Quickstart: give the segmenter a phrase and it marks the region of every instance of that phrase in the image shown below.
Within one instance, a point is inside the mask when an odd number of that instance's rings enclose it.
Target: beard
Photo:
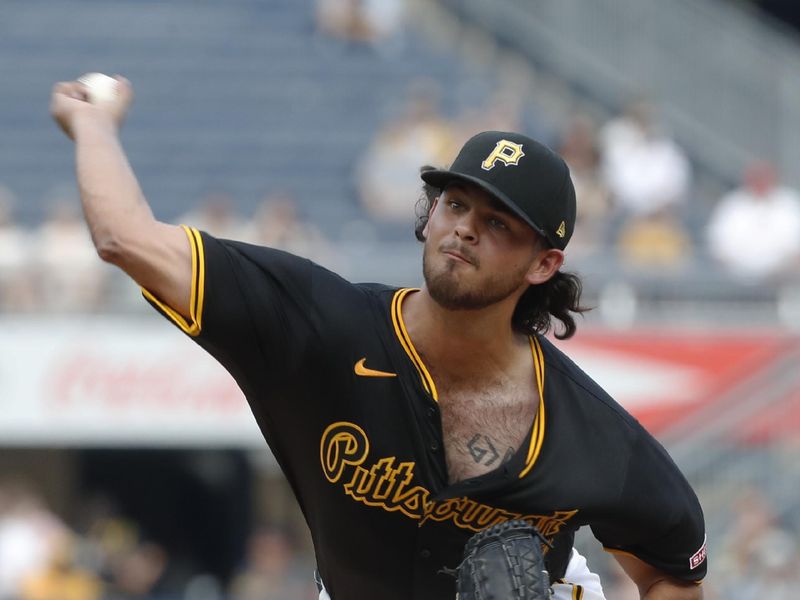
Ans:
[[[440,265],[435,265],[431,254],[440,252],[443,248],[434,251],[427,243],[423,255],[423,274],[427,289],[431,297],[442,307],[449,310],[476,310],[483,309],[504,300],[516,292],[523,284],[527,266],[518,266],[511,270],[503,270],[491,273],[482,281],[466,282],[464,276],[457,271],[463,268],[478,270],[480,263],[469,254],[460,251],[472,261],[473,267],[450,260],[439,260]]]

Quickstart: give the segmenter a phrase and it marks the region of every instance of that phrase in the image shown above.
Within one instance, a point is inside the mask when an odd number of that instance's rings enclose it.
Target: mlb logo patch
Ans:
[[[695,554],[690,557],[689,561],[690,569],[694,569],[698,567],[706,558],[707,550],[706,537],[704,537],[704,541],[701,547]]]

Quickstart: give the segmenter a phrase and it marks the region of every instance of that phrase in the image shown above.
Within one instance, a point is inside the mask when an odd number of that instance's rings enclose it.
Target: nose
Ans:
[[[464,242],[473,243],[477,240],[477,235],[473,220],[470,214],[463,215],[456,225],[454,232],[456,236]]]

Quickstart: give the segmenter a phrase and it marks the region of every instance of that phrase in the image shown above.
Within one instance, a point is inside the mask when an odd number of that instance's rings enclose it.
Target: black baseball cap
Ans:
[[[572,236],[576,217],[576,204],[575,193],[568,166],[560,156],[542,144],[522,134],[510,132],[486,131],[473,136],[465,143],[449,170],[429,170],[421,173],[422,179],[431,186],[444,190],[449,183],[465,182],[479,187],[501,202],[548,240],[553,247],[563,250]]]

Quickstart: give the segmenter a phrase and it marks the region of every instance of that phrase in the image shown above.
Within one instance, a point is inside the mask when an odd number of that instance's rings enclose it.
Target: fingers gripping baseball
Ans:
[[[90,79],[83,78],[75,81],[57,83],[53,88],[51,96],[50,111],[52,116],[68,137],[74,138],[74,127],[76,119],[84,117],[108,121],[114,128],[120,128],[133,101],[133,91],[130,82],[122,76],[115,76],[110,86],[107,81],[102,88]]]

